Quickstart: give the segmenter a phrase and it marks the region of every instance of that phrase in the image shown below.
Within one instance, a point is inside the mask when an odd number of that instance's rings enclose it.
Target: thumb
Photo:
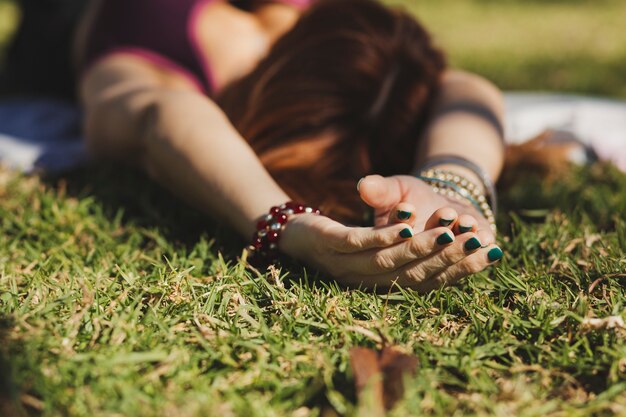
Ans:
[[[402,201],[403,194],[400,182],[396,177],[383,177],[379,175],[370,175],[361,179],[357,185],[357,189],[362,200],[372,208],[380,210],[389,210]]]

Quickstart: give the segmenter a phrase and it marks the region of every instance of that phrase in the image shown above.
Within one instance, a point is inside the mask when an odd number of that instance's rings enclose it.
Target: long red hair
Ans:
[[[445,66],[445,60],[441,51],[434,47],[426,30],[410,15],[402,11],[390,9],[372,0],[320,0],[303,15],[292,29],[277,41],[267,56],[252,73],[225,89],[217,99],[234,125],[250,144],[272,176],[293,199],[320,207],[333,218],[354,223],[362,223],[364,210],[355,188],[358,179],[370,173],[389,175],[409,172],[414,162],[418,139]]]

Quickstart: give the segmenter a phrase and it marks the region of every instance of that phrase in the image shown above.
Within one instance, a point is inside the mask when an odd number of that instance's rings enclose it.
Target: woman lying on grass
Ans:
[[[309,5],[307,0],[252,1],[248,4],[235,4],[220,0],[104,0],[92,6],[80,27],[78,55],[83,70],[81,93],[86,113],[86,135],[89,147],[95,156],[126,160],[217,219],[228,222],[246,240],[253,236],[253,259],[268,262],[279,251],[329,273],[344,284],[386,288],[395,282],[424,291],[450,284],[499,260],[503,252],[496,246],[492,212],[488,203],[494,200],[492,182],[498,177],[503,161],[501,118],[503,108],[500,93],[493,85],[474,75],[446,69],[442,53],[433,46],[427,33],[409,14],[387,8],[371,0],[323,0]]]

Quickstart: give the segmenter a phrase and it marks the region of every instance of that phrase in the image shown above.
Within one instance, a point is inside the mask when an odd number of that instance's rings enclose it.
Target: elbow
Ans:
[[[502,92],[494,83],[479,75],[464,71],[457,70],[447,71],[444,76],[443,83],[451,87],[451,89],[459,92],[464,96],[478,100],[489,106],[501,118],[504,113],[504,98]]]
[[[501,115],[504,113],[504,97],[502,92],[494,83],[487,79],[478,75],[472,74],[472,81],[474,84],[477,91],[480,91],[481,94],[490,105]]]
[[[140,106],[135,106],[131,109],[123,104],[105,101],[86,108],[83,127],[84,139],[87,151],[91,158],[96,160],[101,159],[126,160],[133,159],[141,153],[144,147],[146,133],[153,130],[152,126],[156,118],[157,106],[153,101],[147,101]]]

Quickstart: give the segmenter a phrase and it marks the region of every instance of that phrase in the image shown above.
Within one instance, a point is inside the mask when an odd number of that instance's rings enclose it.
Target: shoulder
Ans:
[[[160,66],[149,62],[140,57],[129,54],[113,54],[95,62],[84,74],[80,81],[80,92],[83,99],[113,92],[117,94],[127,91],[132,91],[140,89],[162,89],[186,91],[197,91],[196,85],[183,77]]]

